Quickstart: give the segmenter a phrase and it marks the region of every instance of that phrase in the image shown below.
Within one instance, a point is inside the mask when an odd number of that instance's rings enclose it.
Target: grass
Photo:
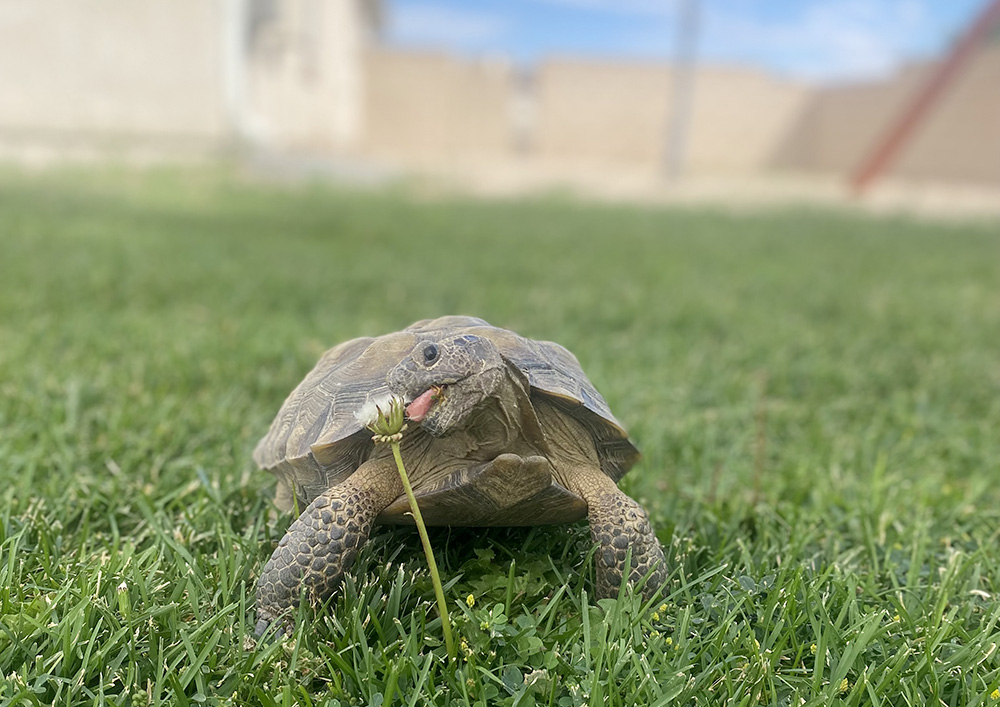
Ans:
[[[734,215],[720,212],[583,205],[550,200],[484,203],[301,187],[267,188],[205,171],[122,173],[78,170],[42,176],[0,175],[0,703],[23,705],[805,705],[996,705],[1000,700],[1000,289],[997,223],[948,225],[805,211]],[[648,507],[668,557],[671,578],[663,598],[647,607],[633,596],[594,602],[587,525],[480,531],[432,529],[462,658],[449,666],[417,535],[407,530],[379,529],[329,610],[302,613],[292,641],[252,645],[254,578],[290,520],[270,509],[273,479],[252,467],[250,452],[287,394],[327,347],[353,336],[382,333],[443,313],[467,313],[571,348],[645,454],[622,486]]]

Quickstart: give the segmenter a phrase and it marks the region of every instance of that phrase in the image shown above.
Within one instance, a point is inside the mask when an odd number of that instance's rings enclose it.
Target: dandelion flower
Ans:
[[[381,412],[389,410],[394,396],[387,393],[376,397],[367,399],[362,407],[355,412],[355,418],[357,422],[366,427],[376,422]]]
[[[475,603],[475,599],[474,595],[470,593],[466,598],[466,602],[467,606],[471,608],[474,607]]]
[[[402,432],[406,430],[405,417],[405,407],[402,397],[388,395],[369,399],[355,414],[355,418],[358,422],[369,429],[373,434],[372,438],[376,443],[397,442],[402,438]]]
[[[370,398],[355,414],[356,420],[373,433],[372,440],[378,444],[390,444],[399,475],[426,557],[434,588],[446,646],[449,659],[454,659],[456,655],[452,637],[446,602],[433,554],[420,511],[406,472],[401,455],[399,443],[406,428],[406,408],[404,400],[397,396]]]

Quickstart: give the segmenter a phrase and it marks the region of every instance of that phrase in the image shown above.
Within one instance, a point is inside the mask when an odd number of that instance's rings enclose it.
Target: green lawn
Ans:
[[[29,705],[467,705],[1000,705],[1000,282],[1000,224],[943,225],[806,210],[739,215],[709,211],[591,206],[556,200],[481,203],[301,187],[257,187],[213,171],[75,172],[29,177],[7,170],[0,180],[0,703]],[[293,640],[252,645],[255,577],[291,519],[271,510],[272,477],[255,469],[249,455],[284,398],[328,347],[353,336],[385,333],[445,312],[473,314],[531,337],[553,339],[572,349],[645,455],[622,486],[648,507],[667,554],[671,579],[663,599],[645,607],[634,597],[594,603],[587,525],[485,531],[431,529],[463,657],[448,665],[431,587],[415,531],[379,529],[330,610],[303,614]]]

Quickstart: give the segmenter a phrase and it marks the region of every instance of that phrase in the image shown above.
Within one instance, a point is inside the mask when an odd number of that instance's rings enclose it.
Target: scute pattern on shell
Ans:
[[[328,351],[287,398],[267,433],[254,450],[254,460],[259,466],[272,471],[293,488],[303,488],[315,491],[305,495],[312,497],[349,476],[370,452],[370,436],[354,415],[368,400],[382,398],[389,393],[385,377],[422,340],[467,333],[487,338],[528,378],[533,394],[544,394],[559,408],[582,422],[595,440],[603,471],[616,481],[636,462],[638,452],[600,394],[587,378],[575,356],[557,343],[527,339],[509,330],[494,327],[481,319],[464,316],[447,316],[436,319],[419,321],[402,331],[374,338],[368,337],[347,341]]]

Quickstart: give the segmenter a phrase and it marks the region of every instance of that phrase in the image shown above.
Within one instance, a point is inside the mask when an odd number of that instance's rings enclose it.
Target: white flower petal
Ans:
[[[367,399],[363,406],[355,412],[355,418],[363,427],[368,427],[375,423],[379,414],[379,408],[384,413],[388,413],[391,405],[391,401],[398,396],[394,396],[388,393],[383,393],[375,397]]]

